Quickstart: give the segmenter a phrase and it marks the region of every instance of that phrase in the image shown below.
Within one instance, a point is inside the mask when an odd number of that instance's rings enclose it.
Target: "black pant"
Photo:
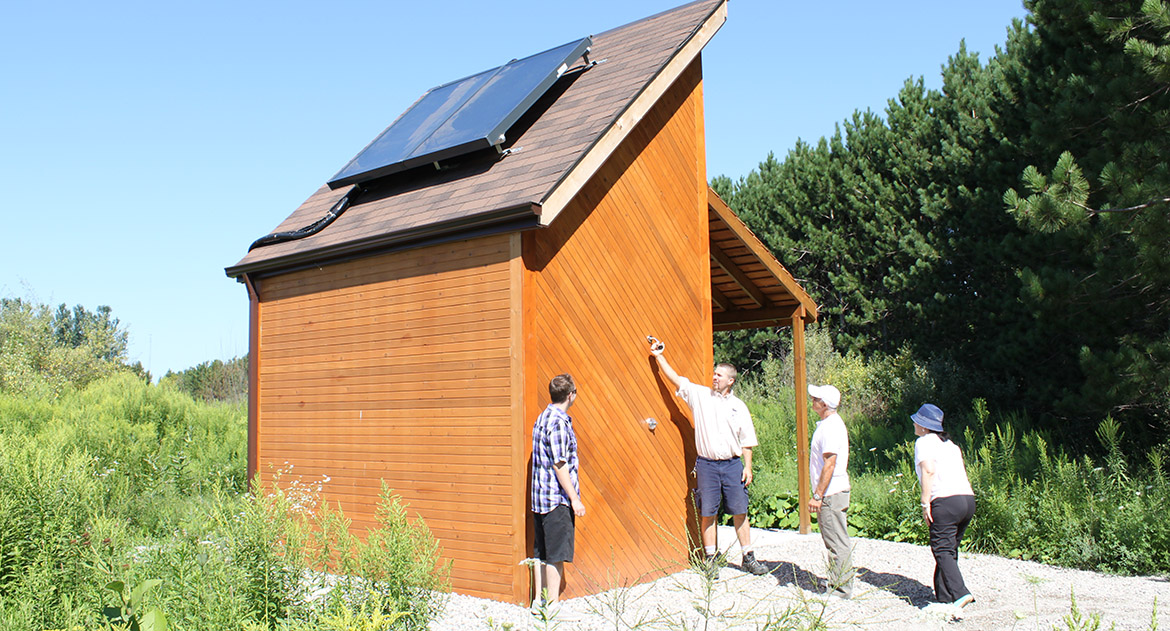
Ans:
[[[950,603],[970,593],[965,584],[958,567],[958,546],[975,512],[975,498],[970,495],[958,495],[933,499],[931,503],[931,512],[932,522],[929,528],[929,542],[936,564],[934,576],[934,586],[938,602]]]

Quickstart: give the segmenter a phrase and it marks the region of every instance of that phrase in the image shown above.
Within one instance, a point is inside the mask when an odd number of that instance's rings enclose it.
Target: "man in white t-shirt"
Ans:
[[[850,485],[847,471],[849,451],[847,430],[843,420],[836,412],[841,396],[839,390],[831,385],[809,385],[808,390],[813,410],[820,418],[811,440],[809,467],[811,480],[814,487],[808,506],[810,512],[818,513],[818,521],[823,541],[830,555],[831,569],[827,587],[831,595],[847,599],[851,597],[853,572],[851,543],[847,527],[847,510],[849,505]]]
[[[691,409],[694,422],[697,457],[695,470],[699,492],[700,529],[706,557],[707,571],[713,576],[718,569],[719,559],[716,538],[716,517],[721,503],[726,503],[727,512],[732,514],[733,522],[742,553],[742,569],[756,575],[766,574],[769,570],[755,558],[751,542],[749,521],[747,517],[748,501],[747,487],[752,481],[752,449],[757,443],[753,422],[746,405],[731,392],[738,372],[729,364],[719,364],[715,369],[711,388],[696,384],[676,373],[663,355],[664,345],[653,339],[651,350],[663,374],[677,389],[676,393]]]

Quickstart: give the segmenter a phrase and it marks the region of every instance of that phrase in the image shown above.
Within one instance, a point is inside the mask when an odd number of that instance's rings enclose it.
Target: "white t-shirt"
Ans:
[[[676,394],[690,407],[694,421],[696,449],[698,456],[713,460],[725,460],[742,455],[742,449],[755,447],[758,443],[751,415],[745,404],[733,394],[720,395],[710,388],[692,383],[684,377]]]
[[[824,454],[836,454],[836,460],[830,482],[824,494],[826,496],[850,490],[850,481],[847,471],[849,455],[848,435],[844,420],[834,411],[827,417],[818,422],[811,441],[809,466],[810,470],[810,479],[814,493],[819,482],[824,465]]]
[[[930,499],[962,495],[975,495],[968,480],[960,448],[952,441],[943,442],[938,434],[930,433],[918,438],[915,442],[915,467],[920,483],[922,478],[922,462],[933,459],[935,472]]]

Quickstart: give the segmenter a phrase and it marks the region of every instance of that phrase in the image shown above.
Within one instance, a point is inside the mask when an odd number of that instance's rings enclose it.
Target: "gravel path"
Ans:
[[[470,631],[480,629],[764,629],[768,621],[789,621],[770,628],[807,628],[818,618],[830,629],[903,630],[932,629],[977,630],[1005,629],[1044,630],[1067,627],[1062,619],[1070,614],[1070,592],[1074,592],[1081,615],[1101,614],[1102,629],[1150,629],[1156,599],[1162,627],[1170,620],[1170,581],[1165,577],[1118,577],[978,554],[961,554],[960,566],[977,602],[962,610],[932,602],[933,560],[926,546],[854,538],[854,560],[859,572],[852,600],[826,599],[818,586],[824,579],[827,562],[819,535],[752,529],[758,558],[773,570],[770,575],[758,577],[743,573],[734,566],[724,568],[716,581],[708,582],[689,569],[647,584],[564,601],[552,623],[539,621],[523,607],[452,594],[442,615],[429,627],[433,631]],[[733,531],[721,526],[719,541],[733,541]],[[738,563],[738,546],[730,550],[731,560]]]

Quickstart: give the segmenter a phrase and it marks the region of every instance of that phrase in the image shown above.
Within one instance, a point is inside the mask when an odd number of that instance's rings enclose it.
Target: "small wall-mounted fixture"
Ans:
[[[643,422],[648,428],[650,431],[654,431],[657,426],[657,421],[652,417],[646,418]]]

